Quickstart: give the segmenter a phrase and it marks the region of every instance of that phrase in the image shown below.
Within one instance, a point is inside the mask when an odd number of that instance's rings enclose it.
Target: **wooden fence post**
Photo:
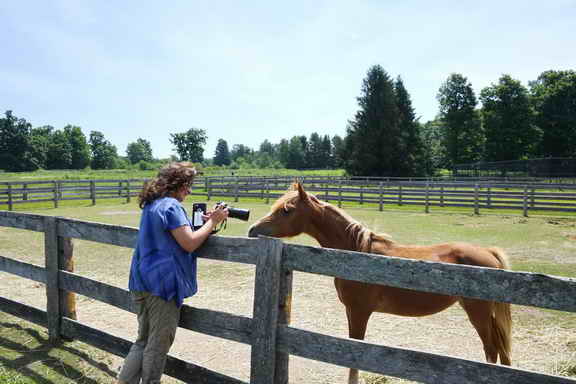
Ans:
[[[281,240],[270,238],[261,238],[258,245],[259,249],[256,267],[252,337],[250,384],[269,384],[274,382],[276,362],[276,338],[280,304],[280,281],[282,262],[282,254],[283,244]]]
[[[526,185],[524,186],[523,199],[523,215],[524,217],[528,217],[528,185]]]
[[[363,205],[363,185],[360,185],[360,205]]]
[[[399,185],[398,198],[398,205],[400,206],[404,205],[402,203],[402,185]]]
[[[95,205],[96,203],[96,195],[95,182],[96,181],[92,180],[90,182],[90,197],[92,201],[92,205]]]
[[[383,210],[383,184],[381,181],[379,184],[379,211],[382,212]]]
[[[444,207],[444,186],[441,186],[440,189],[440,206],[443,207]]]
[[[64,291],[60,289],[59,280],[59,270],[64,270],[73,271],[73,245],[71,239],[58,236],[57,225],[58,227],[58,218],[54,217],[44,217],[45,252],[46,283],[47,305],[47,325],[50,343],[58,343],[61,339],[61,320],[64,316],[76,319],[75,298],[74,293]]]
[[[240,178],[236,177],[235,190],[235,196],[234,201],[237,202],[239,201],[239,195],[238,197],[239,191],[239,179]]]
[[[118,183],[118,196],[121,197],[122,195],[123,183],[124,182],[120,181]]]
[[[210,201],[211,197],[211,179],[207,178],[206,179],[206,187],[207,197],[207,201]]]
[[[491,195],[491,187],[489,184],[487,187],[487,206],[488,208],[492,208]]]
[[[291,320],[292,289],[293,275],[293,271],[282,268],[280,275],[279,309],[278,320],[278,325],[289,325]],[[287,384],[289,379],[289,353],[277,352],[276,355],[276,362],[274,384]]]
[[[59,185],[57,181],[54,181],[53,184],[53,194],[54,204],[54,208],[58,208],[58,204],[59,190]]]
[[[426,183],[425,198],[425,213],[429,213],[429,200],[430,186],[429,182]]]
[[[130,203],[131,202],[130,187],[130,181],[128,180],[126,180],[126,203]]]
[[[475,215],[479,215],[479,184],[477,183],[475,184],[474,193],[474,211]]]
[[[266,204],[269,204],[270,200],[270,185],[267,181],[265,185],[266,187]]]
[[[7,185],[8,189],[8,207],[9,211],[11,211],[13,210],[13,206],[12,185],[10,184]]]
[[[342,206],[342,182],[340,179],[338,182],[338,207],[341,208]]]
[[[22,189],[23,187],[22,198],[25,201],[29,200],[28,199],[27,184],[25,183],[24,182]]]

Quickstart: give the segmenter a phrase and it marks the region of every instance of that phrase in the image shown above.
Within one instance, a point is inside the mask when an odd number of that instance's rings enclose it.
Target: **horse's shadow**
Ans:
[[[65,377],[73,382],[81,384],[100,384],[97,380],[86,376],[84,370],[80,370],[78,366],[84,365],[99,371],[105,376],[112,378],[116,377],[116,373],[107,364],[96,361],[87,353],[78,349],[73,343],[67,342],[60,343],[55,345],[49,342],[47,337],[35,329],[24,326],[19,323],[9,322],[0,322],[0,347],[8,352],[0,355],[0,365],[18,372],[24,376],[32,379],[34,383],[43,384],[51,384],[55,383],[50,377]],[[62,360],[61,356],[67,354],[70,358]],[[44,369],[33,369],[40,364]],[[19,337],[11,337],[17,331]],[[74,366],[70,365],[69,361],[74,361]],[[38,373],[46,371],[46,375]],[[5,332],[10,330],[14,332]]]

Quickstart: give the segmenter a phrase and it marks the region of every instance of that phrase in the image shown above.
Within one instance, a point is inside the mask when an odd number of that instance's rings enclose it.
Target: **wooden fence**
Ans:
[[[426,383],[497,383],[526,384],[537,383],[558,384],[576,383],[576,380],[474,361],[330,336],[292,327],[289,323],[292,292],[292,271],[299,271],[403,288],[519,304],[572,312],[576,312],[576,280],[546,275],[402,259],[369,254],[290,244],[271,238],[248,239],[213,236],[199,251],[200,257],[224,261],[256,265],[253,318],[205,309],[183,307],[180,327],[210,335],[251,345],[250,383],[288,383],[289,354],[338,365]],[[47,298],[47,312],[0,296],[0,310],[47,327],[51,340],[56,341],[62,337],[74,338],[119,356],[126,355],[132,343],[76,321],[66,308],[68,292],[75,292],[131,312],[135,311],[128,291],[65,270],[70,253],[69,239],[74,238],[99,242],[124,247],[134,247],[138,229],[55,217],[0,211],[0,226],[45,232],[45,267],[39,266],[0,256],[0,270],[46,284]],[[169,356],[165,373],[186,382],[217,383],[241,383],[242,381]]]
[[[420,206],[427,212],[434,208],[466,208],[477,214],[482,210],[511,210],[520,212],[525,216],[534,211],[549,212],[576,212],[576,184],[551,184],[484,181],[480,180],[474,183],[459,181],[439,182],[376,178],[345,178],[310,176],[301,179],[307,189],[321,199],[342,205],[347,202],[370,205],[376,207],[381,211],[388,206]],[[15,205],[37,202],[52,202],[56,208],[60,201],[73,200],[88,200],[95,204],[98,199],[124,199],[128,202],[141,191],[144,179],[132,179],[128,180],[74,180],[19,182],[0,182],[0,206],[5,205],[10,212]],[[237,203],[240,198],[256,198],[268,202],[282,195],[294,179],[289,177],[207,177],[196,181],[192,194],[209,200],[216,199],[232,200]]]

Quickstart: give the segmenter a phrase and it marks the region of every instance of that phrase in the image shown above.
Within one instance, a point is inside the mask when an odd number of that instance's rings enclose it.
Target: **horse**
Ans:
[[[374,233],[342,210],[307,193],[301,183],[295,182],[290,189],[272,205],[269,214],[261,218],[250,227],[248,235],[253,238],[260,235],[280,238],[291,237],[304,233],[312,237],[323,247],[377,254],[396,257],[502,269],[509,269],[507,257],[501,249],[493,247],[488,248],[460,242],[456,243],[446,243],[428,246],[404,245],[394,242],[387,235]],[[477,332],[482,342],[486,360],[490,363],[497,363],[499,357],[502,365],[511,365],[511,339],[512,323],[510,309],[511,304],[416,291],[382,285],[371,284],[335,278],[334,282],[340,302],[345,306],[350,338],[364,340],[368,321],[373,312],[387,313],[401,316],[420,317],[434,314],[444,310],[458,302],[466,312],[469,320]],[[348,384],[358,384],[358,369],[350,369]]]

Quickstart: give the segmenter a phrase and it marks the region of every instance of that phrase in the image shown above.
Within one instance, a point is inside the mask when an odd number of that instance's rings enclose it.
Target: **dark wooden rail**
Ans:
[[[289,354],[325,362],[427,383],[511,383],[515,384],[548,383],[576,383],[576,380],[502,366],[319,334],[289,326],[292,271],[300,271],[404,288],[576,312],[576,280],[548,275],[418,261],[283,243],[277,239],[263,238],[255,239],[214,236],[199,251],[200,257],[256,265],[253,318],[210,310],[183,306],[180,327],[210,335],[252,345],[250,383],[288,383]],[[125,356],[130,346],[130,342],[90,327],[72,319],[66,313],[63,299],[65,292],[75,292],[128,311],[135,312],[128,291],[61,269],[66,239],[75,238],[100,242],[125,247],[133,247],[138,229],[133,228],[45,216],[0,211],[0,226],[45,232],[46,266],[38,266],[0,256],[0,270],[47,284],[47,312],[0,296],[0,310],[48,327],[51,340],[67,337],[75,338],[119,356]],[[242,383],[238,379],[171,357],[167,363],[166,374],[187,382]]]

